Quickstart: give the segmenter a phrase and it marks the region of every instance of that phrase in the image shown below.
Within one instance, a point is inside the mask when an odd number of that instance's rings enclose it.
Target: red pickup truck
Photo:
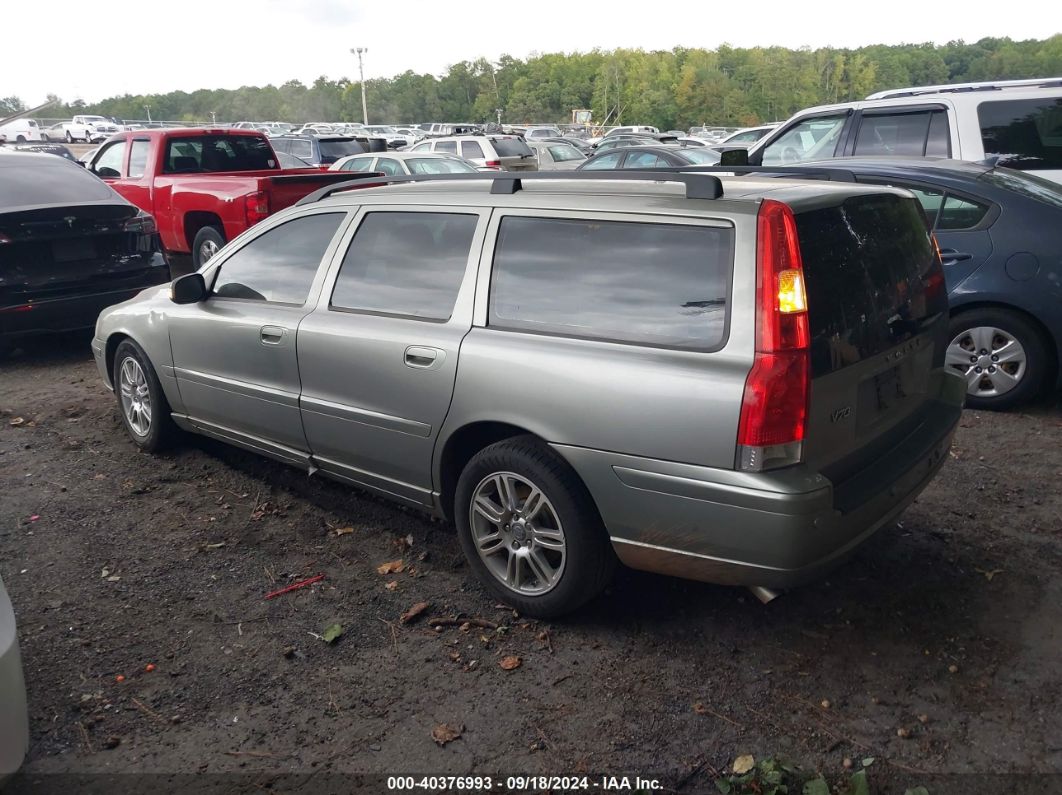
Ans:
[[[132,131],[114,136],[101,146],[87,167],[134,205],[155,216],[163,249],[172,266],[173,254],[191,254],[193,266],[197,269],[230,239],[271,214],[294,204],[301,198],[326,184],[350,178],[349,173],[320,171],[314,168],[283,170],[266,136],[250,130],[176,128]]]

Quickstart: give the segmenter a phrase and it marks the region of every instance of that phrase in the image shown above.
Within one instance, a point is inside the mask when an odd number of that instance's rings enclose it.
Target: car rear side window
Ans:
[[[204,136],[172,138],[167,142],[163,173],[183,173],[264,170],[279,168],[272,149],[264,136],[240,135],[204,135]]]
[[[519,138],[492,138],[491,142],[499,157],[510,157],[531,158],[535,155],[528,146],[525,141]]]
[[[999,157],[998,165],[1019,170],[1062,169],[1062,97],[982,102],[977,108],[985,157]]]
[[[285,223],[264,233],[241,248],[223,262],[214,282],[213,294],[220,297],[302,305],[305,301],[324,254],[344,217],[345,213],[327,213],[304,216]]]
[[[932,111],[887,114],[883,113],[863,114],[854,151],[856,155],[871,156],[875,155],[896,156],[922,156],[927,153],[927,144],[932,130],[937,137],[933,146],[934,150],[939,149],[941,128],[939,122],[935,129],[931,130],[932,117],[936,114]],[[943,129],[946,134],[946,123]]]
[[[479,220],[479,215],[453,213],[375,212],[364,217],[343,260],[329,305],[334,309],[406,316],[427,320],[444,321],[450,318],[466,270],[472,242]]]
[[[970,229],[977,226],[989,211],[989,205],[976,202],[949,194],[945,199],[936,224],[936,230],[959,230]]]
[[[472,141],[463,141],[461,144],[461,154],[464,159],[480,159],[484,158],[484,153],[482,148],[478,142]]]
[[[501,221],[495,252],[490,296],[489,325],[502,328],[581,338],[702,350],[719,348],[725,336],[728,291],[733,253],[733,230],[729,227],[508,216]]]
[[[457,150],[457,144],[453,141],[440,141],[436,142],[434,151],[443,152],[456,154]]]

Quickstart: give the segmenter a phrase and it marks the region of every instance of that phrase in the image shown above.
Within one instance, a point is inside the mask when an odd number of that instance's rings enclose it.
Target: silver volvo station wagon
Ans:
[[[651,171],[365,178],[324,188],[230,241],[203,269],[102,312],[92,348],[133,442],[146,451],[160,450],[181,430],[204,434],[430,511],[453,522],[469,564],[491,593],[529,615],[549,617],[575,609],[605,588],[617,560],[634,568],[755,589],[765,599],[834,565],[914,500],[943,464],[960,415],[966,382],[943,367],[948,311],[940,260],[916,199],[906,191],[862,184]]]

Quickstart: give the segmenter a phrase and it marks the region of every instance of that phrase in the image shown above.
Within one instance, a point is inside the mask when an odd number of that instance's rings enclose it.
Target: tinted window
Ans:
[[[345,215],[341,213],[310,215],[295,219],[272,229],[245,245],[223,263],[214,283],[214,294],[220,297],[237,298],[284,303],[301,304],[305,302],[311,284],[326,250]]]
[[[999,164],[1014,169],[1062,169],[1062,97],[1054,98],[984,102],[977,106],[985,157],[1000,157]]]
[[[650,168],[663,167],[670,165],[666,159],[652,152],[634,152],[628,154],[623,165],[624,169]]]
[[[763,152],[762,165],[778,165],[833,157],[837,142],[848,115],[812,117],[799,122],[788,129],[776,140],[766,146]]]
[[[278,168],[272,149],[265,137],[242,135],[171,138],[168,142],[164,162],[164,173],[184,173],[193,172],[265,170]]]
[[[331,306],[335,308],[404,315],[433,320],[446,320],[450,317],[467,265],[472,241],[479,219],[477,215],[442,213],[393,213],[368,213],[361,223],[344,258],[331,300]]]
[[[322,163],[333,163],[343,157],[367,151],[356,140],[320,140],[319,143]]]
[[[452,153],[456,154],[457,150],[456,142],[452,141],[440,141],[436,142],[434,151]]]
[[[936,225],[937,230],[956,230],[969,229],[978,225],[990,209],[988,205],[975,202],[952,195],[948,195],[945,200]]]
[[[92,170],[101,176],[110,177],[119,177],[122,173],[126,148],[126,142],[122,141],[105,147],[95,161]]]
[[[925,156],[950,157],[950,137],[947,113],[943,111],[937,111],[932,114],[926,144]]]
[[[719,164],[721,153],[711,149],[704,148],[702,149],[684,149],[680,152],[683,158],[694,164],[703,165],[710,165]]]
[[[517,138],[495,138],[490,140],[499,157],[533,157],[533,153],[524,140]]]
[[[467,159],[484,158],[484,154],[482,148],[478,142],[472,141],[463,141],[461,144],[461,156]]]
[[[596,158],[589,161],[581,167],[582,169],[593,170],[607,170],[616,168],[621,156],[620,152],[614,152]]]
[[[143,176],[146,168],[147,157],[150,147],[150,142],[134,140],[131,144],[129,163],[129,172],[128,176],[131,178],[138,178]]]
[[[895,346],[922,332],[922,321],[947,311],[947,299],[943,290],[927,290],[927,281],[942,269],[932,248],[924,218],[915,200],[892,195],[869,195],[849,198],[841,205],[797,213],[797,230],[806,277],[813,375],[817,376],[851,365]]]
[[[925,142],[928,134],[931,112],[920,113],[884,114],[863,115],[855,147],[855,155],[899,155],[922,156],[925,150]]]
[[[699,349],[714,348],[723,340],[733,239],[732,229],[671,224],[507,217],[501,223],[495,254],[490,299],[489,324],[500,327],[571,336]]]
[[[22,207],[111,200],[120,204],[124,201],[108,186],[93,174],[79,166],[59,158],[41,155],[0,155],[0,208]],[[23,158],[23,162],[15,164],[11,162]]]
[[[1025,174],[1005,168],[995,168],[982,175],[980,179],[1006,189],[1012,190],[1030,198],[1055,207],[1062,208],[1062,186],[1055,182],[1030,174]]]

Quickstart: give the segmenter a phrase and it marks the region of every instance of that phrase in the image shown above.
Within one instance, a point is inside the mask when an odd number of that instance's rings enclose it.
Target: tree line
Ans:
[[[370,122],[482,122],[496,120],[499,109],[504,123],[569,122],[572,109],[590,109],[596,124],[650,124],[662,129],[683,128],[698,124],[747,125],[783,119],[805,107],[862,98],[877,90],[907,86],[1062,75],[1062,33],[1043,40],[983,39],[975,43],[872,45],[855,49],[758,47],[680,48],[664,51],[622,50],[534,54],[522,60],[505,54],[495,62],[484,58],[452,64],[442,76],[409,72],[365,81]],[[94,103],[59,101],[46,115],[59,117],[91,112],[126,119],[151,118],[184,121],[356,121],[361,119],[361,84],[344,77],[336,80],[321,76],[310,85],[294,80],[282,84],[113,97]],[[0,99],[0,109],[22,106],[17,97]]]

